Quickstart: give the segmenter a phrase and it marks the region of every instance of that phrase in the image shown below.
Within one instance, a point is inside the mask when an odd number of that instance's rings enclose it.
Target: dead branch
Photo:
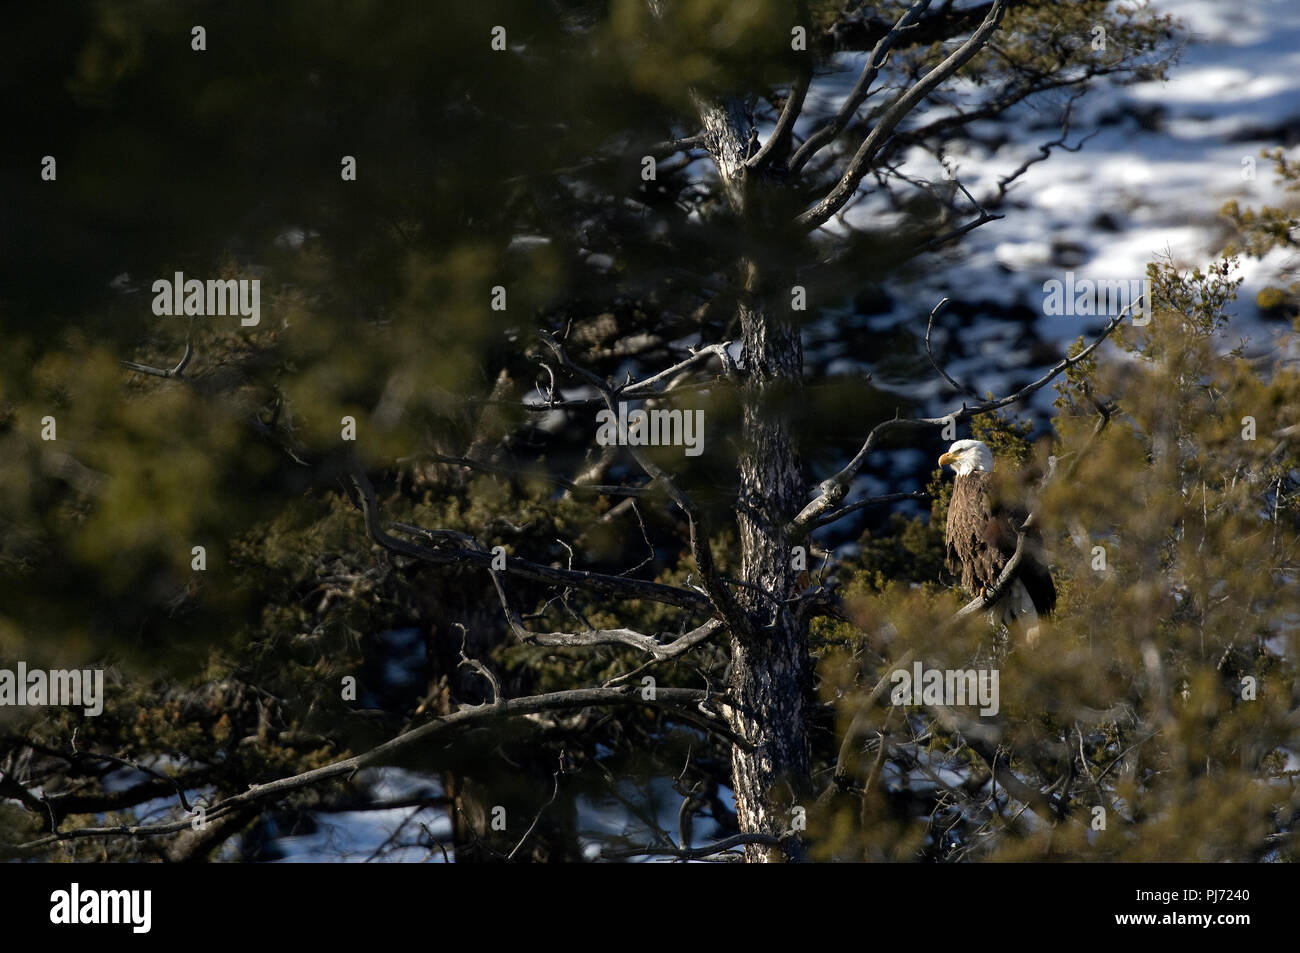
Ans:
[[[528,629],[509,601],[498,571],[492,571],[491,576],[508,623],[512,631],[522,642],[547,646],[587,647],[616,644],[628,646],[648,654],[659,661],[675,657],[704,642],[724,625],[721,620],[712,619],[672,641],[664,642],[653,636],[643,634],[627,628],[611,629],[590,629],[578,632],[537,632]]]
[[[891,48],[904,31],[911,29],[919,17],[928,7],[932,0],[918,0],[878,40],[868,56],[863,71],[853,89],[841,105],[835,116],[814,131],[797,151],[790,162],[791,175],[798,174],[815,154],[838,137],[870,94],[870,87],[888,60]]]
[[[885,435],[896,431],[943,426],[995,411],[1025,399],[1041,389],[1066,370],[1088,358],[1116,329],[1136,302],[1132,302],[1121,310],[1094,339],[1091,343],[1076,354],[1062,359],[1039,378],[1012,394],[971,407],[963,403],[960,409],[944,417],[911,419],[897,417],[880,423],[873,427],[860,450],[843,469],[820,485],[820,493],[793,519],[786,530],[793,536],[803,536],[816,520],[839,503],[847,493],[850,481],[856,476],[870,454]]]
[[[916,84],[892,100],[853,157],[839,181],[823,199],[797,217],[796,224],[809,231],[822,225],[852,197],[882,147],[898,124],[930,93],[977,54],[997,28],[1010,0],[995,0],[985,19],[970,37]]]

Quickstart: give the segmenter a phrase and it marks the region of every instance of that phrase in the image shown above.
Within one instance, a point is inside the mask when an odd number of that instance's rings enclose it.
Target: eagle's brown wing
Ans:
[[[978,472],[956,476],[946,524],[946,560],[949,571],[960,578],[963,588],[975,595],[994,585],[1015,550],[1017,538],[1013,525],[1022,525],[1028,514],[1022,512],[1013,512],[995,498],[992,473]],[[1040,536],[1032,529],[1026,537],[1026,550],[1019,565],[1017,576],[1027,589],[1039,615],[1049,615],[1055,606],[1056,593],[1049,569],[1043,555]]]
[[[1005,550],[1003,535],[1010,530],[1003,516],[995,517],[990,504],[989,486],[991,474],[978,471],[956,477],[948,511],[946,527],[946,553],[948,569],[961,579],[962,587],[972,593],[979,593],[997,580],[1010,555]],[[1014,553],[1014,534],[1012,534],[1010,551]]]

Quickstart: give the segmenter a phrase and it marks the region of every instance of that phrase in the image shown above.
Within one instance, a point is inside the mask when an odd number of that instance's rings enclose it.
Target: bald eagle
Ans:
[[[938,460],[940,466],[952,466],[956,476],[948,510],[945,536],[947,567],[973,595],[982,595],[993,587],[1015,551],[1017,538],[1016,526],[1022,526],[1028,514],[1011,510],[996,499],[993,481],[993,456],[987,445],[977,440],[958,440]],[[1049,568],[1045,562],[1038,534],[1031,529],[1026,532],[1025,547],[1015,574],[990,609],[990,620],[1010,627],[1023,621],[1027,641],[1031,644],[1038,638],[1038,618],[1049,616],[1055,606],[1056,592]]]

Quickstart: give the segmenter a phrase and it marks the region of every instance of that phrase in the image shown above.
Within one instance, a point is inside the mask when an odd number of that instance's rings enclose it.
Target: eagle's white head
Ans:
[[[938,458],[939,466],[950,465],[958,476],[967,475],[974,471],[992,472],[994,468],[993,456],[987,445],[980,441],[967,439],[954,442],[945,453]]]

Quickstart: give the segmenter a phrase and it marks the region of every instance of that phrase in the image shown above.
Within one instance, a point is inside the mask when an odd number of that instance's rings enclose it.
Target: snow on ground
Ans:
[[[1031,347],[1035,338],[1058,347],[1102,326],[1102,319],[1042,315],[1043,282],[1072,270],[1079,279],[1141,279],[1149,261],[1168,255],[1179,267],[1205,266],[1216,258],[1228,235],[1217,211],[1229,198],[1253,207],[1278,202],[1282,194],[1260,149],[1281,146],[1293,149],[1300,138],[1300,5],[1291,0],[1154,0],[1152,9],[1179,17],[1190,34],[1188,45],[1167,79],[1122,87],[1103,81],[1075,105],[1069,145],[1096,131],[1077,153],[1055,148],[1049,160],[1034,165],[1012,186],[1001,212],[1008,217],[979,227],[927,278],[889,288],[897,304],[882,323],[904,322],[921,334],[930,309],[944,296],[981,305],[978,324],[957,329],[966,348],[950,357],[949,371],[983,391],[1005,392],[1010,379],[1003,368],[1023,366],[1017,381],[1046,366],[1042,351]],[[953,174],[979,199],[991,195],[999,182],[1059,135],[1060,98],[1033,108],[1017,106],[1010,140],[992,151],[976,145],[948,157]],[[1253,354],[1275,349],[1276,324],[1259,315],[1254,294],[1296,263],[1279,251],[1262,261],[1241,259],[1242,288],[1225,346],[1247,336]],[[816,105],[830,110],[854,83],[864,56],[846,56],[832,96],[823,91]],[[918,149],[908,156],[907,172],[942,184],[946,173],[932,157]],[[845,215],[848,224],[862,226],[880,221],[884,203],[867,198]],[[835,373],[864,373],[879,355],[833,353]],[[898,380],[889,385],[924,401],[944,392],[935,383]],[[1031,330],[1023,327],[1023,309],[1009,322],[999,312],[1025,305],[1037,315]],[[1254,179],[1245,178],[1243,163],[1254,163]]]

